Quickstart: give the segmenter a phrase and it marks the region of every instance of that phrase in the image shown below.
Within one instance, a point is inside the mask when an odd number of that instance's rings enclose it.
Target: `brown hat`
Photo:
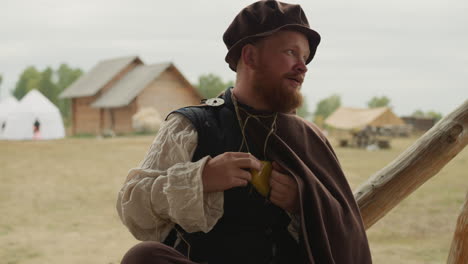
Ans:
[[[239,59],[242,48],[245,44],[250,43],[256,39],[268,36],[280,30],[287,29],[301,32],[308,38],[310,51],[310,55],[306,62],[306,65],[311,61],[315,54],[317,46],[320,42],[320,35],[309,27],[308,21],[300,5],[289,4],[271,0],[259,1],[244,8],[234,19],[223,35],[223,40],[227,47],[228,51],[225,60],[233,71],[236,71],[236,67]]]

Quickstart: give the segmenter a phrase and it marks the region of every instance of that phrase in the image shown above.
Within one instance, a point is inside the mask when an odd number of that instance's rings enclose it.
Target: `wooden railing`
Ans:
[[[457,223],[448,259],[447,264],[455,264],[468,263],[468,192],[466,198],[459,217]]]
[[[359,206],[365,227],[369,228],[425,182],[435,175],[468,144],[468,99],[464,104],[441,120],[404,152],[388,165],[373,175],[355,191],[354,195]],[[458,255],[449,257],[450,264],[468,264],[468,209],[465,201],[465,208],[459,218],[457,229],[462,235],[455,234],[451,252]]]

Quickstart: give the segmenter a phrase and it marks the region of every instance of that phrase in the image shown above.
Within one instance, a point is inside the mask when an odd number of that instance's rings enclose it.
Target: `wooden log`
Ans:
[[[388,165],[373,175],[362,185],[357,190],[354,195],[360,209],[364,224],[366,229],[370,227],[397,205],[405,198],[430,178],[435,175],[468,144],[468,100],[461,106],[438,122],[435,126],[426,133],[404,152]]]
[[[464,264],[468,263],[468,193],[467,193],[465,201],[458,218],[453,240],[448,258],[447,264]]]

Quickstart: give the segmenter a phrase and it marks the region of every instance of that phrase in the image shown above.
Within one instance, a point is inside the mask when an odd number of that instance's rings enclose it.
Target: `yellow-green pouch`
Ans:
[[[261,171],[260,171],[253,169],[250,170],[252,177],[251,183],[259,193],[263,196],[267,198],[269,196],[270,188],[270,183],[269,183],[271,175],[272,169],[272,163],[269,161],[261,161],[261,162],[263,166]]]

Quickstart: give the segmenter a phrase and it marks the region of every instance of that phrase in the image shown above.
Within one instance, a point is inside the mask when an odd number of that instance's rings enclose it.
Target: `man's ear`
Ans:
[[[250,68],[255,69],[257,65],[258,59],[258,51],[257,47],[251,44],[248,44],[244,45],[241,51],[241,61],[242,59],[244,65],[248,66]]]

